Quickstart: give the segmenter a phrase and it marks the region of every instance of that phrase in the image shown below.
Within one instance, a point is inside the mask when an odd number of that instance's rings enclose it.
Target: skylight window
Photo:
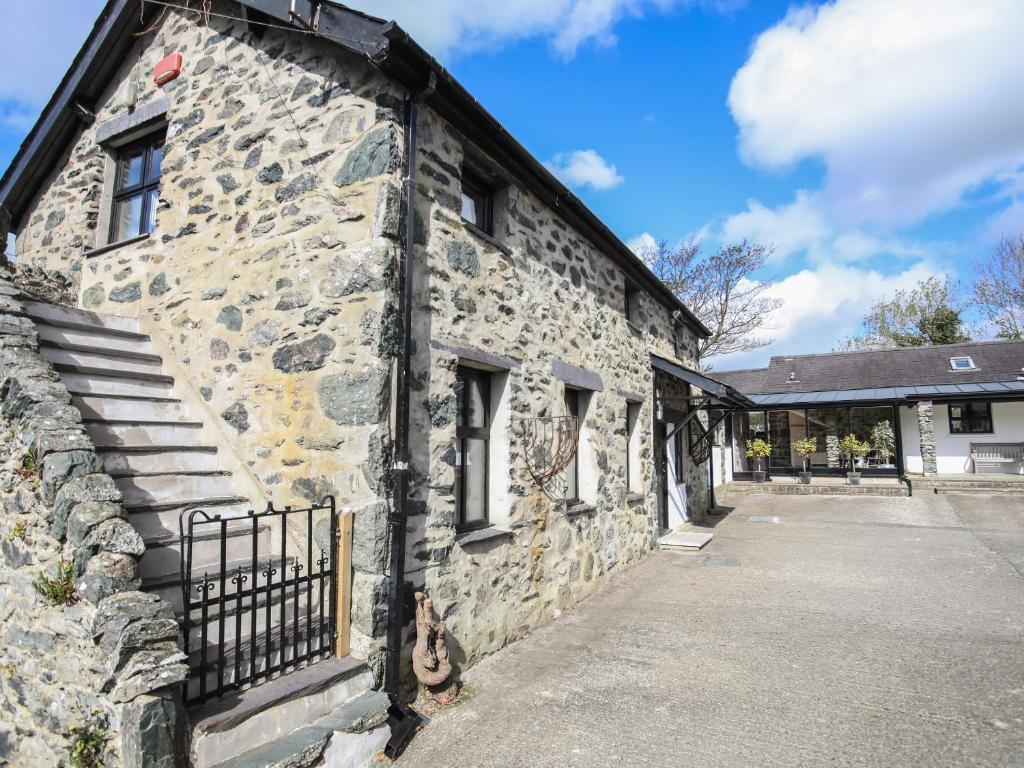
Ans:
[[[950,358],[950,366],[952,371],[963,371],[974,370],[976,367],[971,357],[967,356]]]

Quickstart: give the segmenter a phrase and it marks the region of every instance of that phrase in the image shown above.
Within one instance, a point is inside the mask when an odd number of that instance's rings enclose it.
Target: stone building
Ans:
[[[655,546],[662,530],[702,516],[710,505],[704,426],[696,407],[727,403],[734,393],[697,374],[696,341],[708,331],[620,240],[398,26],[324,1],[254,0],[157,4],[109,0],[83,48],[0,183],[0,204],[16,237],[14,281],[22,303],[10,311],[35,328],[39,355],[81,416],[80,436],[100,456],[67,473],[111,480],[145,550],[122,555],[138,565],[96,602],[139,589],[167,604],[199,632],[181,594],[183,567],[192,587],[227,574],[239,579],[236,593],[222,586],[217,623],[190,641],[185,698],[200,705],[132,729],[129,710],[110,712],[124,734],[154,740],[168,766],[182,760],[168,734],[189,718],[194,765],[256,764],[288,737],[312,755],[306,764],[381,747],[383,709],[365,689],[382,687],[395,699],[408,681],[413,591],[427,593],[447,627],[450,656],[461,669],[555,617]],[[330,550],[336,534],[308,516],[308,531],[290,529],[287,515],[248,518],[247,510],[319,509],[328,497],[353,519],[351,571],[339,575],[338,593],[314,582],[315,549]],[[250,688],[244,672],[282,663],[294,638],[296,658],[325,642],[324,626],[313,630],[323,596],[349,599],[329,650],[347,649],[347,658],[307,665]],[[200,535],[188,539],[192,570],[182,564],[177,524],[197,509],[218,516],[220,552]],[[256,560],[281,536],[280,570],[297,568],[293,582]],[[173,701],[181,683],[167,680],[155,694]],[[288,706],[318,698],[299,718]]]

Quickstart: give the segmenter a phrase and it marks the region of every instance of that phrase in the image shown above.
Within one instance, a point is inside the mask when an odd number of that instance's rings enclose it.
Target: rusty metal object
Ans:
[[[413,668],[418,680],[426,686],[435,699],[443,703],[451,701],[457,693],[457,684],[452,677],[452,667],[449,661],[445,637],[446,630],[444,622],[436,619],[433,611],[432,600],[419,591],[415,594],[416,606],[416,622],[417,638],[412,655]]]

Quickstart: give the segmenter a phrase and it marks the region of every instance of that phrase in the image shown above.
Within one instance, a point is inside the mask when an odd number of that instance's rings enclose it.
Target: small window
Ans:
[[[635,285],[627,280],[625,287],[624,312],[627,320],[635,326],[639,326],[640,320],[640,298],[641,290]]]
[[[971,357],[967,356],[963,356],[957,357],[950,358],[950,365],[952,370],[957,371],[975,370],[976,367]]]
[[[493,189],[488,183],[470,169],[464,167],[462,171],[462,218],[488,235],[493,236],[493,202],[494,198]]]
[[[571,459],[564,472],[565,476],[565,497],[567,504],[571,505],[580,501],[579,484],[579,454],[580,420],[581,410],[580,406],[581,394],[579,390],[566,388],[564,398],[566,415],[576,419],[576,431],[577,447]]]
[[[633,493],[641,492],[640,468],[640,440],[639,419],[642,403],[634,402],[627,403],[626,426],[626,473],[627,491]]]
[[[984,434],[993,432],[993,423],[991,411],[991,404],[986,402],[973,402],[960,404],[952,404],[948,405],[950,434]]]
[[[159,198],[159,188],[164,140],[164,135],[160,133],[119,149],[116,161],[116,171],[109,241],[115,243],[149,233],[155,228],[155,216]]]
[[[458,367],[456,377],[457,415],[456,421],[455,470],[455,498],[457,529],[464,530],[486,527],[489,523],[488,504],[488,480],[490,429],[490,374],[473,369]]]

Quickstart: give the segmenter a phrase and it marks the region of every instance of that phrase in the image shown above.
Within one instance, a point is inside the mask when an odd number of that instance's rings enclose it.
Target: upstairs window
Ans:
[[[118,149],[111,221],[110,242],[115,243],[150,233],[155,228],[155,215],[159,197],[159,188],[164,140],[162,133]]]
[[[984,434],[993,432],[993,423],[990,403],[984,402],[971,402],[959,404],[952,404],[948,405],[950,434]]]
[[[967,356],[956,357],[950,358],[950,366],[952,371],[967,371],[977,369],[971,357]]]
[[[486,527],[489,523],[488,494],[488,474],[490,447],[490,403],[491,377],[487,372],[459,366],[456,377],[457,417],[456,422],[455,500],[457,527],[460,531]]]
[[[640,301],[641,291],[637,285],[627,280],[625,286],[624,309],[625,316],[628,322],[639,328],[640,322]]]
[[[467,167],[462,168],[462,218],[489,236],[493,236],[493,207],[494,195],[493,188],[483,179]]]

